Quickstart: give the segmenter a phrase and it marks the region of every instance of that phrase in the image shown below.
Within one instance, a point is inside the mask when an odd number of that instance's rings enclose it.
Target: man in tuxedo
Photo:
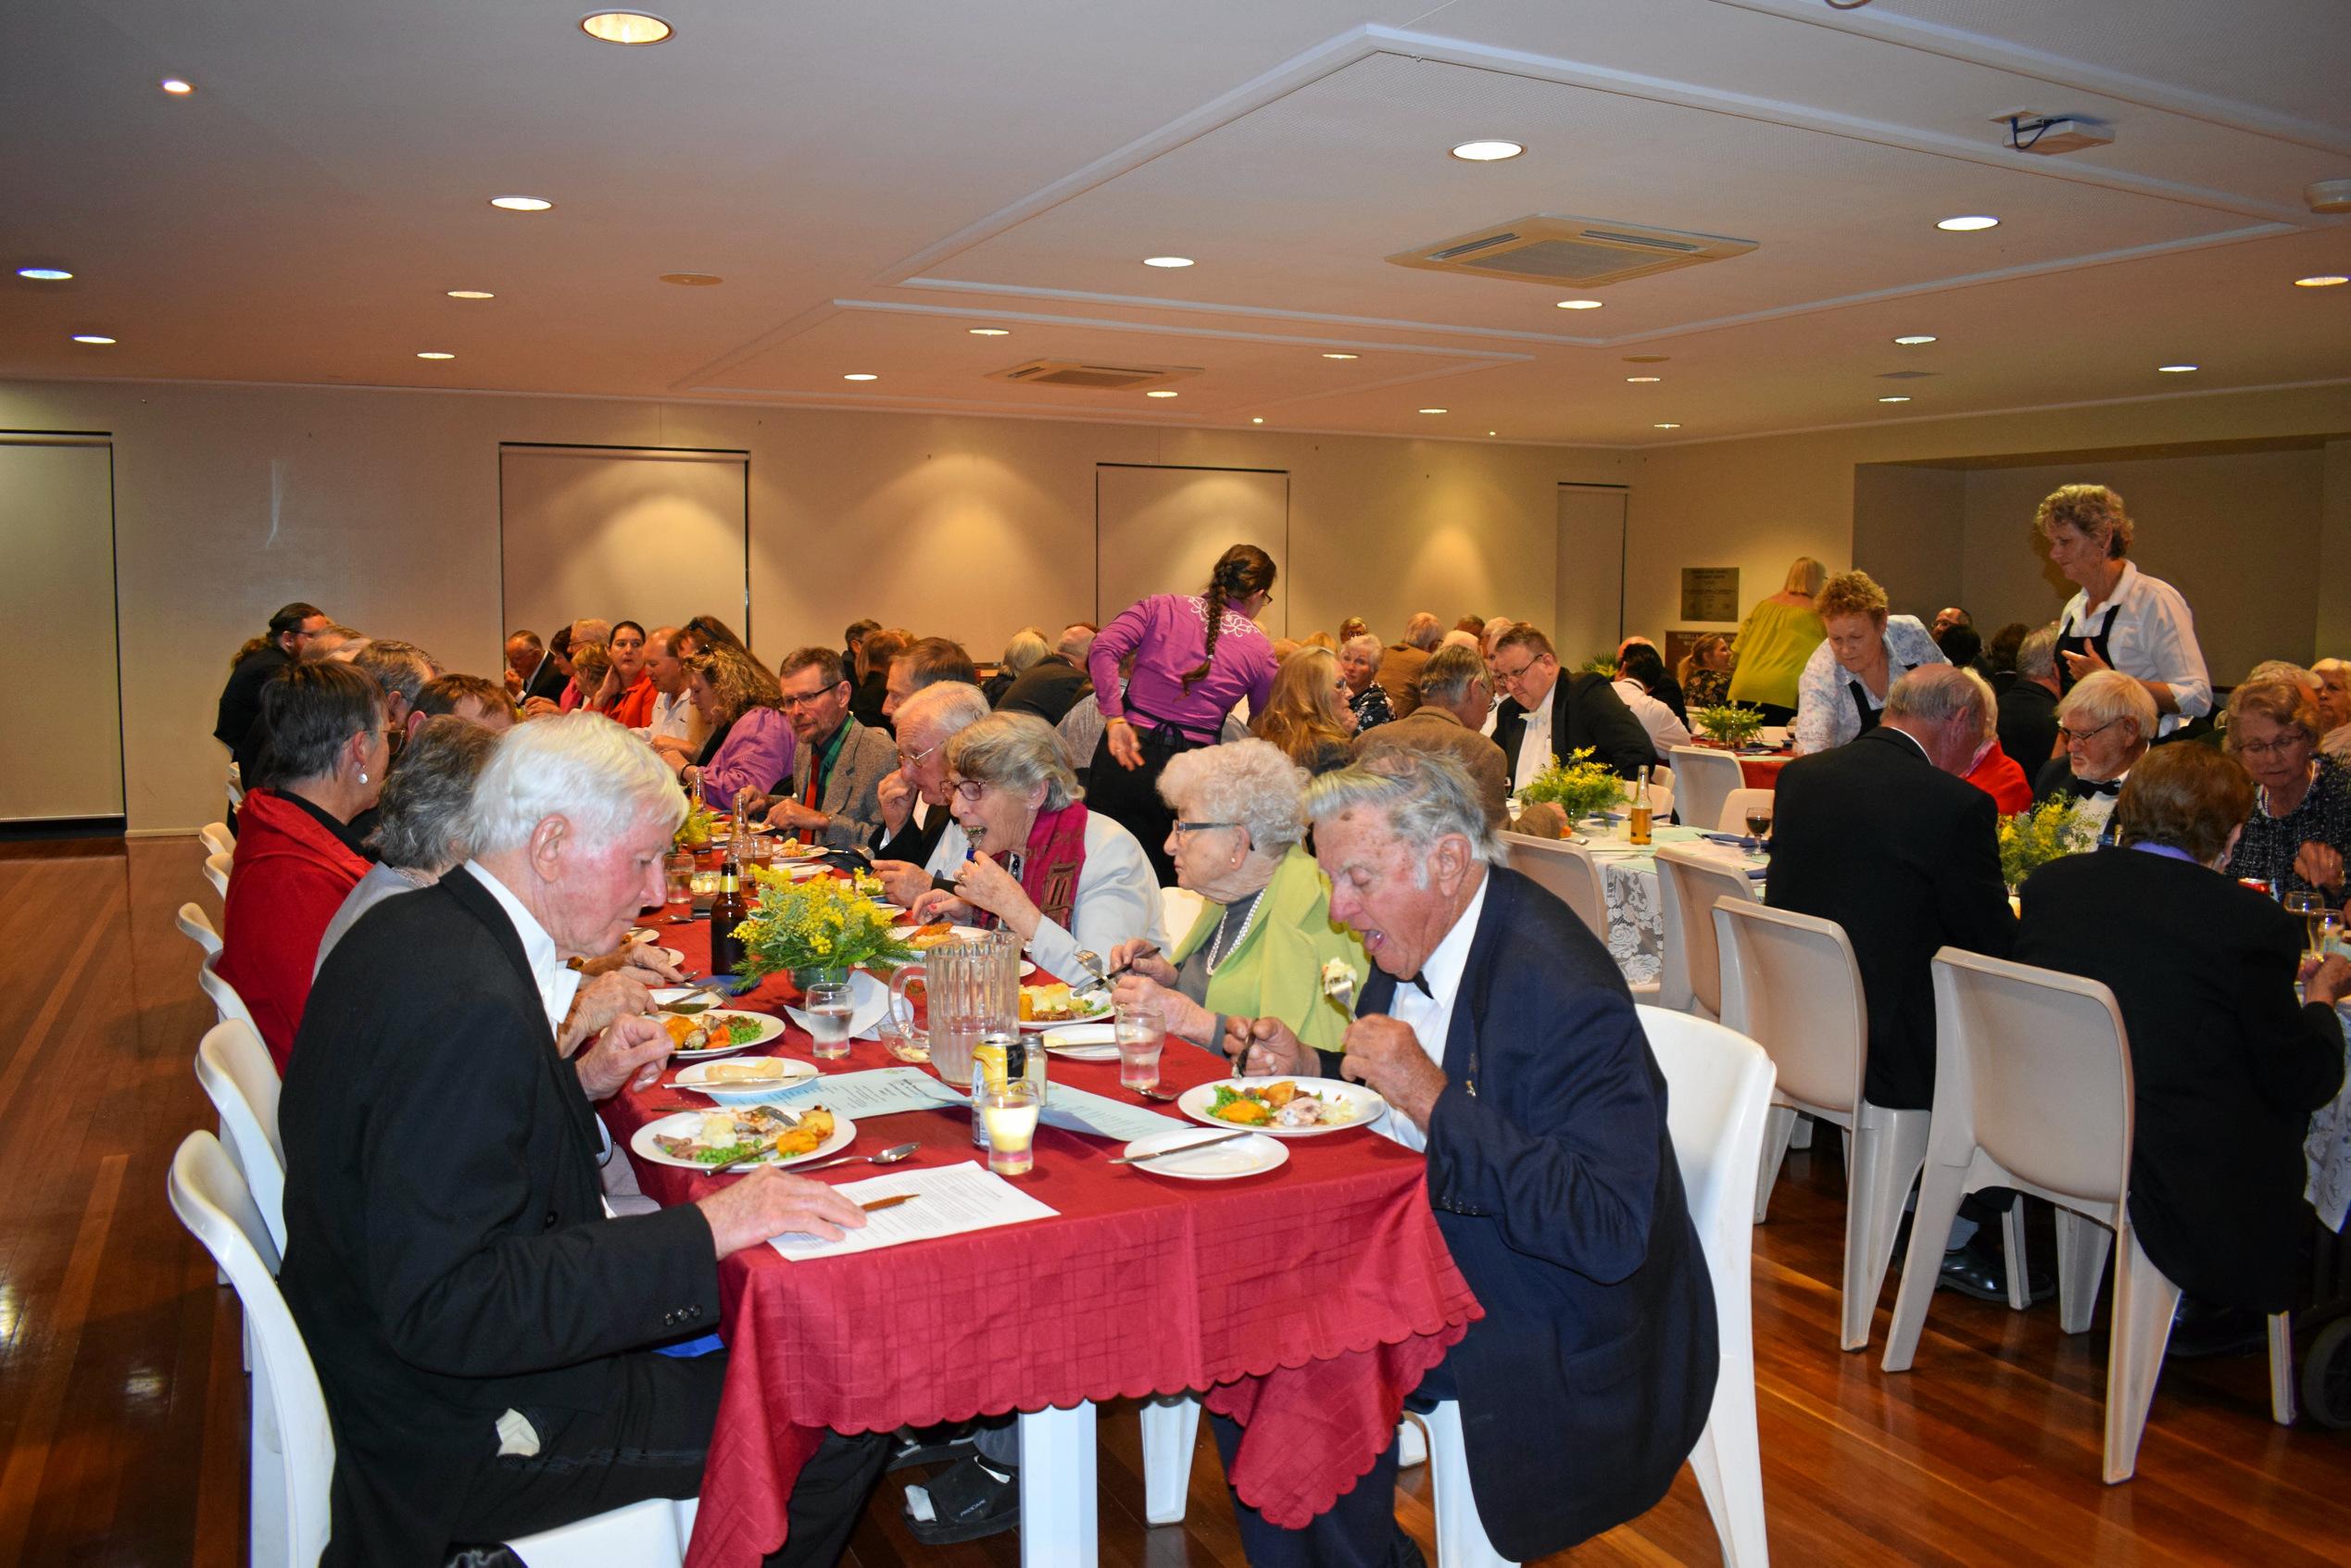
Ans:
[[[1638,778],[1658,759],[1648,732],[1626,706],[1608,678],[1590,671],[1564,672],[1549,637],[1533,626],[1516,625],[1500,637],[1489,665],[1506,698],[1496,710],[1493,736],[1510,764],[1513,790],[1523,788],[1556,757],[1565,762],[1578,750],[1590,748],[1598,761],[1628,778]]]
[[[2028,634],[2018,644],[2010,678],[2005,688],[1993,681],[1997,700],[1997,731],[2002,750],[2023,768],[2029,779],[2037,777],[2056,751],[2058,739],[2057,702],[2060,695],[2056,671],[2056,628],[2050,624]]]
[[[774,798],[765,817],[769,824],[834,847],[864,847],[880,830],[879,784],[898,767],[892,736],[860,723],[849,711],[853,690],[836,653],[828,647],[809,646],[787,655],[777,671],[784,709],[798,740],[788,794]]]
[[[1318,861],[1332,879],[1331,916],[1356,930],[1376,967],[1338,1058],[1304,1047],[1287,1021],[1233,1019],[1226,1044],[1244,1072],[1349,1076],[1370,1085],[1390,1104],[1379,1130],[1427,1153],[1428,1194],[1446,1244],[1486,1312],[1421,1384],[1420,1397],[1458,1400],[1475,1501],[1488,1537],[1503,1556],[1523,1562],[1560,1550],[1643,1512],[1662,1498],[1706,1423],[1718,1367],[1713,1293],[1666,1126],[1666,1090],[1621,976],[1605,949],[1557,898],[1504,867],[1469,775],[1451,757],[1389,749],[1314,781],[1306,793]],[[1416,1563],[1420,1556],[1393,1522],[1393,1445],[1364,1477],[1302,1531],[1279,1530],[1235,1498],[1245,1553],[1251,1565]],[[1230,1466],[1243,1432],[1220,1416],[1215,1434]]]
[[[357,922],[321,969],[279,1109],[287,1165],[283,1289],[317,1369],[337,1440],[326,1564],[438,1564],[455,1545],[505,1541],[647,1499],[692,1497],[698,1488],[724,1373],[724,1357],[670,1358],[651,1347],[716,1324],[719,1259],[790,1230],[833,1236],[863,1222],[856,1208],[822,1184],[763,1169],[692,1205],[613,1220],[598,1203],[600,1126],[590,1102],[659,1075],[669,1039],[652,1017],[617,1017],[570,1061],[558,1054],[556,1031],[579,983],[564,959],[610,951],[641,907],[660,899],[662,855],[685,809],[682,795],[649,748],[599,717],[573,714],[509,730],[478,782],[467,825],[474,858],[432,887],[385,900]],[[801,1474],[790,1505],[785,1562],[836,1562],[886,1454],[881,1437],[832,1435]]]
[[[2158,713],[2153,699],[2142,683],[2113,671],[2097,671],[2078,681],[2055,708],[2061,754],[2041,765],[2035,780],[2035,800],[2044,801],[2063,793],[2076,800],[2075,814],[2107,838],[2116,803],[2125,780],[2158,734]]]
[[[966,859],[967,841],[948,809],[946,746],[954,734],[990,714],[987,699],[976,684],[950,680],[915,693],[897,715],[897,770],[884,778],[876,789],[883,839],[874,851],[874,868],[892,900],[911,907],[916,896],[931,887],[934,873],[952,874]]]
[[[1792,761],[1778,779],[1767,905],[1836,922],[1852,942],[1863,982],[1868,1034],[1864,1097],[1889,1110],[1930,1110],[1935,1079],[1935,1026],[1930,962],[1944,945],[2005,959],[2016,935],[2000,870],[1993,799],[1964,780],[1991,721],[1984,683],[1948,664],[1929,664],[1903,675],[1891,688],[1880,725],[1851,743]],[[2005,1299],[2005,1272],[1989,1243],[1970,1243],[1978,1214],[1964,1213],[1944,1266],[1944,1284],[1986,1299]]]

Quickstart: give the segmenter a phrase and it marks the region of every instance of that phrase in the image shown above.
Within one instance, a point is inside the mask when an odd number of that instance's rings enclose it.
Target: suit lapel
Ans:
[[[1501,934],[1509,929],[1516,891],[1507,883],[1508,872],[1498,867],[1489,866],[1484,902],[1451,1015],[1441,1066],[1448,1080],[1462,1083],[1471,1095],[1477,1095],[1479,1063],[1477,1037]]]

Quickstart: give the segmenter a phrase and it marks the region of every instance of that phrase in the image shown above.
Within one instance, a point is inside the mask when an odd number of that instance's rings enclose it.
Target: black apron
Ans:
[[[2119,609],[2119,603],[2109,605],[2096,633],[2083,635],[2061,634],[2056,643],[2058,678],[2061,696],[2069,691],[2076,682],[2064,655],[2093,653],[2111,669],[2115,666],[2110,647],[2111,628]]]
[[[1860,680],[1854,678],[1848,680],[1848,690],[1858,718],[1859,725],[1857,734],[1866,734],[1878,728],[1883,708],[1871,706],[1866,687]],[[1889,696],[1892,684],[1916,667],[1910,666],[1895,667],[1890,662]]]
[[[1176,880],[1173,862],[1164,847],[1176,817],[1160,795],[1156,784],[1168,761],[1176,755],[1215,744],[1214,737],[1205,738],[1129,705],[1126,712],[1143,754],[1142,766],[1128,771],[1111,754],[1107,724],[1089,764],[1085,781],[1087,805],[1127,828],[1140,843],[1162,886],[1173,885]]]

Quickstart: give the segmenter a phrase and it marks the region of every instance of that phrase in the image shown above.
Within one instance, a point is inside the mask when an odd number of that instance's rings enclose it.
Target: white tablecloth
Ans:
[[[2328,1106],[2314,1113],[2304,1148],[2309,1173],[2306,1195],[2320,1219],[2331,1229],[2341,1231],[2351,1206],[2351,1047],[2346,1048],[2346,1085]],[[2351,1002],[2338,1004],[2337,1016],[2351,1038]]]
[[[1662,919],[1653,854],[1631,848],[1621,823],[1613,834],[1590,836],[1589,845],[1601,869],[1607,920],[1607,944],[1613,958],[1630,984],[1642,985],[1658,980],[1662,965]],[[1742,873],[1761,863],[1757,858],[1731,846],[1715,844],[1689,827],[1661,826],[1654,830],[1654,845],[1682,845]]]

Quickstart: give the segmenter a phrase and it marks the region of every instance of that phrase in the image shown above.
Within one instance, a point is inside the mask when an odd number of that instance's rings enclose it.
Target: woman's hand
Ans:
[[[1113,758],[1123,767],[1131,771],[1140,768],[1144,760],[1140,742],[1130,721],[1123,718],[1110,720],[1106,727],[1105,735]]]
[[[1157,1015],[1165,1032],[1193,1044],[1219,1049],[1223,1043],[1211,1038],[1215,1023],[1214,1015],[1179,992],[1133,972],[1115,981],[1112,997],[1116,1007],[1146,1007]]]
[[[1114,974],[1125,970],[1166,987],[1173,987],[1177,984],[1176,970],[1159,951],[1155,945],[1144,939],[1138,938],[1120,942],[1112,948],[1109,960],[1110,972]]]
[[[1234,1016],[1226,1019],[1226,1035],[1222,1046],[1238,1076],[1307,1075],[1314,1065],[1314,1055],[1288,1025],[1274,1018],[1254,1019]]]
[[[961,869],[956,878],[956,892],[965,903],[997,916],[1025,941],[1033,937],[1041,916],[1016,879],[987,854],[974,854]]]
[[[2086,648],[2081,652],[2064,651],[2062,657],[2066,659],[2071,678],[2077,682],[2092,673],[2111,669],[2110,665],[2093,649]]]
[[[532,696],[522,703],[522,714],[525,721],[560,715],[559,705],[553,700],[543,696]]]
[[[2302,844],[2294,862],[2294,874],[2315,886],[2340,892],[2344,886],[2345,868],[2343,855],[2337,850],[2316,840]]]

